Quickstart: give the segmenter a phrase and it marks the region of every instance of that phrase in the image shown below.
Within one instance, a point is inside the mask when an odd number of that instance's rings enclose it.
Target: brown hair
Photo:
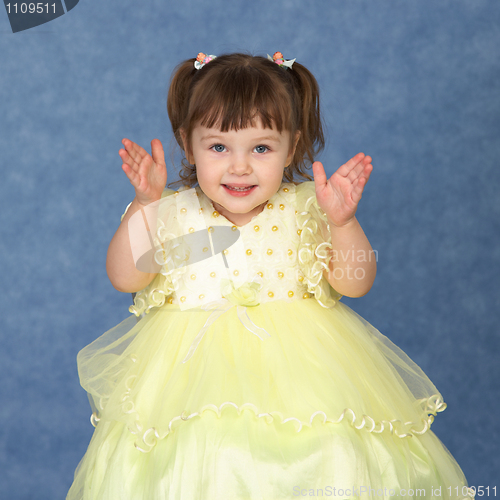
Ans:
[[[191,134],[197,123],[210,128],[216,126],[223,132],[245,128],[252,125],[255,118],[260,118],[265,129],[275,127],[281,133],[284,129],[290,132],[292,150],[295,133],[300,130],[300,135],[290,167],[284,170],[284,177],[289,182],[293,182],[294,172],[308,180],[313,180],[303,169],[307,169],[306,162],[312,164],[314,157],[325,145],[320,116],[318,84],[312,73],[299,63],[295,62],[292,69],[286,69],[263,57],[236,53],[219,56],[198,70],[194,66],[195,58],[186,60],[177,67],[173,74],[167,98],[167,109],[177,143],[184,151],[181,130],[186,134],[187,147],[191,148]],[[196,167],[182,160],[181,180],[168,184],[173,186],[180,183],[192,187],[196,182]]]

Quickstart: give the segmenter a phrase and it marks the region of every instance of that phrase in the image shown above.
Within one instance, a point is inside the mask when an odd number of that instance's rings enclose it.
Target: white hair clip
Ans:
[[[194,67],[198,70],[202,68],[203,66],[211,61],[217,57],[214,55],[207,55],[203,53],[199,53],[194,63]]]
[[[274,62],[285,69],[292,69],[292,66],[296,59],[295,57],[293,60],[288,60],[284,59],[283,54],[280,52],[275,52],[272,58],[269,54],[267,56],[269,60]]]

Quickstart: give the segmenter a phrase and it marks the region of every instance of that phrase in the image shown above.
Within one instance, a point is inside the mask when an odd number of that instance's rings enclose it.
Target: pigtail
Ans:
[[[188,112],[189,100],[189,93],[192,80],[197,71],[194,66],[195,58],[184,61],[174,71],[167,97],[167,109],[176,141],[183,151],[184,147],[180,133],[180,129],[184,122]]]
[[[188,112],[191,83],[197,71],[194,66],[195,58],[185,61],[177,66],[173,73],[167,97],[167,109],[173,132],[176,140],[182,151],[184,151],[184,146],[180,132],[181,128],[184,123]],[[167,187],[176,189],[179,184],[186,186],[191,186],[196,183],[196,167],[188,163],[185,157],[181,162],[182,167],[179,172],[180,179],[174,182],[168,183]]]
[[[295,62],[291,70],[286,70],[288,74],[292,79],[297,99],[297,102],[301,109],[298,127],[301,133],[296,149],[292,164],[297,166],[301,173],[302,167],[306,166],[304,161],[306,158],[311,165],[315,160],[315,156],[325,147],[325,142],[321,120],[319,98],[319,87],[315,78],[309,70],[299,63]]]

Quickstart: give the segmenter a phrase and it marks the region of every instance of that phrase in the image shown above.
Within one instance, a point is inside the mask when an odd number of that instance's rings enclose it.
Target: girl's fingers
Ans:
[[[346,177],[352,182],[359,178],[360,174],[362,174],[364,167],[363,162],[359,162],[359,163],[355,165],[347,175]]]
[[[366,165],[362,175],[359,177],[353,186],[352,195],[351,194],[352,200],[356,203],[358,203],[362,196],[362,194],[372,172],[372,168],[370,164]],[[365,168],[369,166],[371,168]]]
[[[315,181],[316,185],[323,186],[327,183],[327,177],[323,166],[321,162],[317,161],[312,164],[314,181]]]
[[[365,166],[365,168],[364,172],[365,172],[366,181],[368,181],[369,178],[373,170],[373,165],[372,167],[371,163]]]
[[[134,161],[139,165],[144,157],[149,154],[140,146],[132,141],[125,138],[122,142],[125,147],[127,152]]]
[[[358,165],[365,157],[364,153],[359,153],[356,155],[339,168],[337,172],[344,177],[347,177],[354,167]]]
[[[157,164],[159,164],[166,167],[165,159],[164,154],[164,150],[162,144],[158,139],[154,139],[151,143],[152,149],[152,153],[153,161]]]
[[[135,159],[138,157],[142,157],[146,154],[147,154],[145,150],[140,146],[131,140],[125,139],[122,142],[124,145],[128,153]]]
[[[125,138],[121,141],[126,149],[119,149],[119,154],[123,162],[122,169],[136,191],[145,192],[154,187],[157,183],[157,175],[163,175],[157,168],[166,169],[165,157],[162,143],[157,139],[151,140],[152,156],[147,153],[144,149],[132,141]]]
[[[367,166],[371,163],[371,157],[367,156],[365,156],[361,161],[354,166],[347,176],[348,179],[352,182],[353,182],[357,179],[365,175],[365,170]]]
[[[361,189],[361,190],[353,192],[351,197],[353,202],[357,205],[359,202],[362,196],[363,189]]]
[[[134,172],[138,172],[139,170],[139,166],[136,162],[125,150],[121,149],[119,152],[119,154],[124,164],[127,164]]]
[[[135,188],[139,187],[140,182],[140,178],[139,176],[128,164],[124,163],[122,166],[122,169],[133,186]]]
[[[119,152],[121,158],[132,167],[137,163],[137,155],[138,154],[134,153],[134,149],[132,141],[126,140],[124,139],[122,142],[124,146],[124,149],[120,149]]]

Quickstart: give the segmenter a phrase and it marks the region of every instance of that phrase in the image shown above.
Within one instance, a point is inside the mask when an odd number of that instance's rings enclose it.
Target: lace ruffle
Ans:
[[[129,312],[138,317],[149,312],[154,308],[163,306],[168,298],[172,295],[176,288],[174,284],[175,278],[171,272],[160,272],[152,281],[149,285],[135,294],[134,301],[134,305],[129,307]],[[157,250],[155,258],[158,264],[165,264],[164,259],[165,252],[168,245],[168,238],[175,238],[175,233],[166,233],[165,223],[161,223],[157,229],[154,243]],[[174,231],[176,226],[175,217],[175,203],[162,202],[160,215],[168,220],[172,223]],[[165,189],[162,195],[162,199],[189,188],[184,186],[177,191],[170,189]],[[129,203],[121,217],[122,221],[131,204]]]
[[[314,182],[305,182],[296,186],[297,220],[300,233],[300,239],[298,249],[298,259],[308,287],[308,292],[313,293],[318,302],[325,308],[332,308],[342,296],[333,289],[323,274],[325,268],[328,272],[332,253],[331,236],[326,214],[321,210],[316,199]]]
[[[136,293],[134,300],[134,305],[129,307],[129,312],[134,314],[138,317],[143,313],[148,314],[153,307],[160,307],[164,305],[166,300],[172,295],[174,288],[171,277],[159,273],[146,288]]]
[[[163,439],[181,423],[197,416],[208,410],[215,412],[220,419],[223,410],[228,407],[234,407],[240,415],[243,410],[247,409],[253,412],[257,418],[264,418],[269,425],[276,419],[281,425],[292,421],[296,432],[300,432],[304,426],[311,428],[316,417],[322,417],[322,423],[339,424],[344,420],[355,429],[376,433],[388,432],[399,438],[410,438],[414,435],[421,435],[429,430],[434,420],[434,416],[446,409],[446,405],[438,393],[426,399],[419,400],[415,403],[422,408],[422,419],[418,422],[403,422],[397,419],[377,421],[365,414],[358,416],[351,408],[345,408],[337,419],[330,418],[325,412],[321,410],[314,412],[310,417],[308,422],[294,417],[286,417],[279,411],[263,412],[255,405],[251,403],[246,403],[239,406],[232,401],[224,402],[219,406],[212,404],[205,405],[198,411],[188,415],[184,412],[170,420],[164,431],[152,427],[145,430],[139,421],[139,417],[134,404],[130,399],[130,390],[123,395],[122,410],[125,414],[133,414],[137,417],[133,424],[129,424],[128,428],[131,433],[138,436],[135,447],[146,454],[156,445],[158,439]],[[97,426],[100,419],[95,412],[91,417],[92,425]]]

